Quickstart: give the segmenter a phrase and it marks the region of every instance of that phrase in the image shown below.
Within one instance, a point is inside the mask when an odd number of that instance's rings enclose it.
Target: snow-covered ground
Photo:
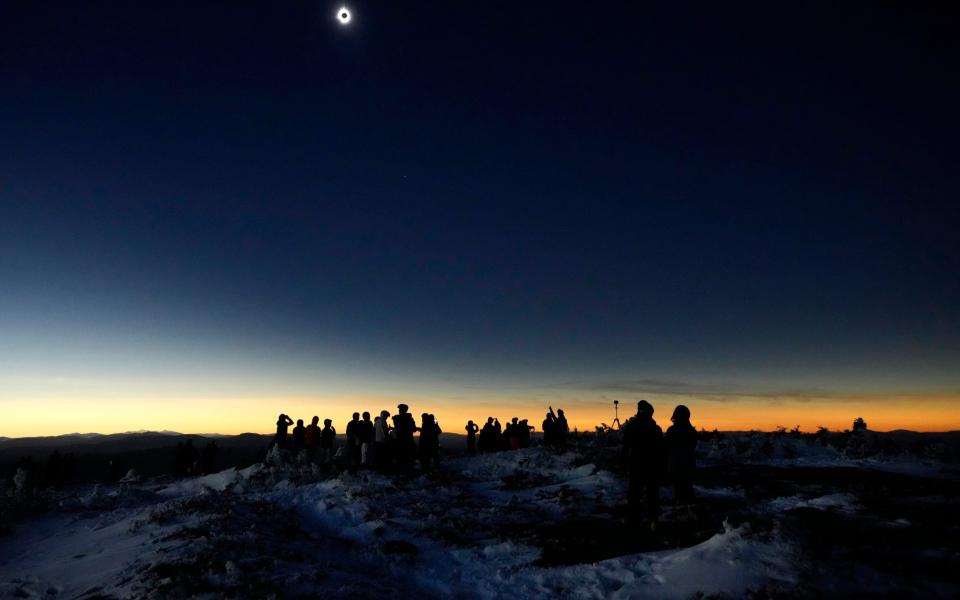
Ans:
[[[749,481],[699,485],[700,515],[667,509],[661,533],[635,532],[624,525],[622,508],[625,486],[621,478],[603,467],[604,451],[572,451],[560,454],[535,448],[447,461],[437,473],[408,480],[367,472],[328,475],[311,465],[291,466],[275,462],[183,480],[129,478],[118,486],[83,486],[64,496],[59,509],[18,523],[12,533],[0,538],[0,596],[52,598],[105,597],[328,597],[605,598],[776,595],[859,591],[854,584],[810,579],[819,567],[807,541],[792,532],[790,515],[823,514],[825,518],[857,519],[865,510],[854,492],[803,486],[772,489],[760,500]],[[905,515],[888,519],[890,532],[913,527]]]

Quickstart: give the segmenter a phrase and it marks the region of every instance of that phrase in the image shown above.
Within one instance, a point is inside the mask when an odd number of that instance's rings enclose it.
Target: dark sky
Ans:
[[[5,2],[0,7],[0,324],[0,356],[10,378],[18,373],[54,374],[82,364],[78,353],[101,363],[124,357],[134,366],[168,359],[183,371],[245,358],[269,369],[321,360],[332,367],[415,377],[539,382],[650,377],[869,390],[952,391],[960,390],[960,219],[958,18],[948,3],[422,2],[348,2],[355,20],[343,28],[332,18],[338,3]]]

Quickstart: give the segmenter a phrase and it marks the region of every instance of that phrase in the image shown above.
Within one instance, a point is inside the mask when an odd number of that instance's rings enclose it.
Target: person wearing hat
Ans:
[[[627,495],[630,521],[648,524],[651,530],[655,529],[660,512],[660,489],[664,459],[663,436],[662,430],[653,419],[654,408],[648,401],[640,400],[637,406],[637,414],[623,426],[622,454],[629,477],[628,491]]]

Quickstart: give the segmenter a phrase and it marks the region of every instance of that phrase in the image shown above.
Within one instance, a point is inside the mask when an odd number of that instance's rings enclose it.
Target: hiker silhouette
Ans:
[[[362,466],[369,467],[372,462],[372,452],[371,448],[374,440],[374,426],[370,418],[370,413],[365,411],[362,415],[362,420],[359,427],[360,450],[361,456],[360,461]]]
[[[479,439],[479,453],[488,453],[494,451],[495,440],[497,433],[494,425],[495,417],[489,417],[480,432]]]
[[[569,426],[563,409],[557,409],[556,414],[555,442],[559,447],[564,448],[566,445],[567,438],[569,433]],[[549,411],[553,411],[552,406]]]
[[[695,453],[697,442],[697,432],[690,422],[691,411],[684,405],[677,405],[670,420],[674,423],[666,430],[665,441],[667,457],[667,472],[673,484],[675,503],[679,505],[692,503],[694,499],[693,480],[696,464]]]
[[[277,428],[274,440],[274,444],[282,448],[286,447],[288,428],[294,422],[285,414],[281,413],[278,418],[276,425]]]
[[[549,412],[547,413],[543,422],[542,421],[543,443],[546,446],[553,446],[556,442],[556,429],[557,427],[556,418],[551,408]]]
[[[629,519],[633,522],[645,522],[653,529],[660,512],[660,488],[664,461],[663,438],[662,430],[653,419],[654,407],[644,400],[639,400],[636,414],[623,427],[622,456],[625,462],[629,476],[627,498],[628,496]]]
[[[397,467],[400,472],[406,474],[412,474],[414,457],[416,450],[415,443],[413,437],[415,432],[419,431],[412,416],[408,412],[409,407],[405,404],[398,404],[398,414],[393,417],[395,439],[396,443],[396,454]]]
[[[308,458],[312,461],[316,459],[317,447],[318,449],[320,438],[320,429],[318,425],[319,420],[319,416],[313,416],[311,422],[312,423],[305,428],[304,437],[304,444]]]
[[[477,453],[477,433],[480,429],[472,420],[468,420],[465,429],[467,433],[467,452],[471,457]]]
[[[375,468],[382,472],[386,471],[390,466],[391,462],[390,447],[391,440],[390,437],[392,429],[388,422],[390,416],[390,412],[386,410],[382,410],[374,422],[374,454],[373,459]]]
[[[360,464],[361,456],[361,441],[360,437],[362,424],[360,420],[360,413],[355,411],[352,415],[352,420],[347,424],[345,434],[346,432],[348,451],[348,463],[351,469],[355,469]]]
[[[294,453],[297,453],[305,447],[305,428],[302,419],[298,419],[292,433],[292,448]]]
[[[423,472],[430,472],[439,465],[439,436],[442,432],[433,414],[423,413],[421,419],[421,432],[419,444],[419,458]]]
[[[324,419],[324,426],[321,431],[320,440],[321,457],[324,462],[332,462],[335,455],[335,442],[336,430],[333,428],[331,419]]]

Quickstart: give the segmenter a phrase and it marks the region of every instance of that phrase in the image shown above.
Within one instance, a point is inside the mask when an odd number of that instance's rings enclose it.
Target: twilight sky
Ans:
[[[0,436],[165,428],[194,432],[270,431],[278,412],[343,420],[353,409],[381,410],[402,401],[437,414],[447,431],[492,414],[542,419],[545,405],[562,406],[581,429],[612,418],[611,400],[651,399],[663,424],[676,402],[690,405],[695,425],[731,429],[784,425],[845,427],[859,414],[874,428],[960,429],[960,222],[958,17],[948,4],[823,3],[495,2],[347,2],[355,17],[346,28],[333,19],[338,2],[249,3],[4,3],[0,14]]]

